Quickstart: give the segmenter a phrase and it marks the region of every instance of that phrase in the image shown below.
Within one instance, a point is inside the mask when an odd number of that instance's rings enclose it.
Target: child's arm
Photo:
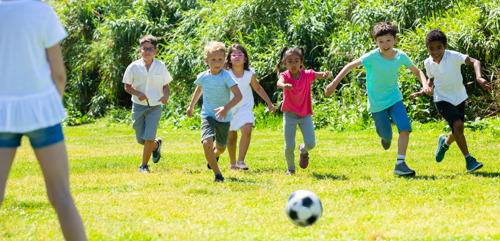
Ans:
[[[163,86],[163,96],[157,101],[160,102],[163,104],[166,104],[168,100],[169,96],[169,88],[168,84],[167,84]]]
[[[331,73],[328,71],[324,72],[315,72],[315,79],[326,79],[330,77]]]
[[[293,89],[293,86],[291,84],[287,83],[285,83],[285,81],[284,77],[280,75],[278,80],[277,83],[277,87],[280,88],[285,89],[289,89],[287,90]]]
[[[418,68],[414,65],[412,64],[409,68],[416,77],[418,78],[421,83],[423,87],[422,88],[423,93],[427,94],[431,94],[432,93],[432,89],[429,86],[427,82],[427,80],[424,73]]]
[[[423,90],[421,90],[421,91],[410,94],[410,98],[420,97],[424,95],[425,94]],[[430,78],[428,81],[428,85],[431,89],[431,93],[429,94],[432,94],[433,93],[432,88],[434,85],[434,78]]]
[[[188,108],[186,112],[187,116],[190,118],[194,117],[193,116],[192,111],[193,113],[194,105],[197,103],[203,92],[202,88],[201,86],[197,86],[194,92],[192,99]]]
[[[221,120],[225,120],[226,116],[228,111],[241,101],[242,97],[242,95],[237,85],[233,85],[230,89],[234,96],[233,97],[225,106],[214,109],[216,112],[216,118]]]
[[[491,90],[492,89],[492,85],[486,80],[483,77],[482,79],[481,70],[481,65],[479,60],[469,57],[467,57],[465,61],[466,64],[469,65],[473,66],[475,71],[477,81],[483,89],[487,90]]]
[[[272,114],[274,114],[275,110],[276,110],[274,105],[273,104],[265,91],[256,79],[254,74],[252,76],[250,84],[257,94],[267,103],[269,111]]]
[[[59,43],[47,49],[46,50],[46,54],[48,63],[49,63],[51,74],[52,79],[62,99],[63,97],[67,79],[66,74],[65,66],[64,66],[62,54]]]
[[[361,65],[362,64],[361,59],[357,59],[344,66],[344,67],[338,74],[333,81],[329,84],[327,86],[325,89],[325,94],[327,97],[331,95],[333,93],[337,86],[344,77],[353,69]]]
[[[137,90],[136,89],[131,86],[133,85],[127,84],[125,82],[124,88],[126,92],[132,95],[136,95],[140,101],[147,100],[148,100],[147,96],[142,92]]]

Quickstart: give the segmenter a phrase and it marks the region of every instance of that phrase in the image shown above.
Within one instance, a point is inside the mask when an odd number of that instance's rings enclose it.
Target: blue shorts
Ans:
[[[31,145],[34,149],[46,147],[57,143],[64,140],[64,137],[61,124],[60,123],[53,126],[40,129],[24,133],[0,133],[0,148],[18,148],[21,144],[22,135],[26,135],[29,139]]]
[[[161,118],[162,108],[161,110],[161,105],[151,106],[144,106],[139,104],[133,103],[132,111],[131,118],[132,116],[133,127],[136,135],[136,139],[139,144],[144,144],[146,140],[154,141],[156,137],[158,125]]]
[[[402,101],[395,102],[395,104],[388,108],[379,112],[372,112],[371,115],[374,120],[377,133],[384,141],[388,142],[392,140],[392,130],[391,119],[395,123],[397,127],[399,132],[407,130],[411,132],[412,130],[410,122],[404,105]]]

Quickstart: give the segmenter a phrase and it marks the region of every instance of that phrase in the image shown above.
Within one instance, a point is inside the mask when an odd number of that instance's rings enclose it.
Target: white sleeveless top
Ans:
[[[51,78],[50,68],[46,55],[46,49],[52,47],[67,36],[67,34],[52,7],[43,2],[31,0],[21,0],[17,1],[0,1],[0,132],[23,133],[47,127],[60,123],[66,115],[61,98]]]
[[[254,99],[251,85],[250,85],[252,77],[254,73],[253,69],[249,71],[245,70],[243,76],[240,78],[236,78],[232,70],[228,71],[232,78],[238,83],[238,87],[242,94],[242,100],[235,106],[231,110],[233,118],[230,124],[230,131],[236,131],[240,129],[244,125],[247,123],[255,124],[255,119],[253,113]],[[231,98],[234,96],[231,91]]]

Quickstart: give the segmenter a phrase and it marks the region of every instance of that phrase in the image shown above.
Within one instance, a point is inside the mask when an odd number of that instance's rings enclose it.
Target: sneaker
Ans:
[[[467,172],[472,172],[479,169],[483,167],[483,164],[479,162],[475,161],[477,160],[471,156],[470,155],[467,159],[466,157],[466,164]]]
[[[139,168],[139,171],[145,173],[150,173],[149,166],[147,164],[143,164],[145,165],[141,165]]]
[[[250,168],[246,165],[245,165],[244,161],[240,161],[236,163],[235,167],[243,170],[247,170]]]
[[[162,140],[163,139],[159,138],[157,140],[158,145],[156,149],[153,150],[152,155],[152,159],[153,163],[158,163],[161,157],[161,150]]]
[[[443,144],[444,144],[447,137],[443,134],[441,134],[438,139],[438,146],[436,151],[435,158],[437,162],[441,162],[444,158],[446,151],[450,148],[448,147],[444,147]]]
[[[309,159],[308,154],[309,153],[300,153],[299,162],[300,167],[304,169],[307,168]],[[299,148],[299,153],[300,151],[304,145],[305,144],[300,144],[298,150]]]
[[[382,138],[381,140],[381,144],[385,150],[388,150],[389,149],[391,145],[391,141],[387,142],[385,142]]]
[[[219,174],[215,176],[214,182],[224,182],[225,179],[224,178],[221,174]]]
[[[402,163],[396,164],[394,172],[394,174],[402,176],[414,176],[416,174],[414,170],[410,169],[406,164],[405,162],[400,162]]]
[[[295,175],[295,171],[287,170],[285,174],[286,175]]]
[[[208,169],[212,169],[210,165],[208,164],[210,163],[207,163],[207,167]],[[218,163],[219,158],[220,157],[216,156],[216,160]],[[216,148],[216,147],[214,147],[213,149],[215,152]]]

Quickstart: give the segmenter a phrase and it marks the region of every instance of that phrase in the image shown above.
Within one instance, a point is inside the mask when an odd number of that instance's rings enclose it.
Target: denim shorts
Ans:
[[[399,132],[407,130],[411,132],[412,130],[410,122],[404,105],[402,101],[395,102],[395,104],[388,108],[379,112],[372,112],[371,115],[374,120],[377,133],[383,140],[387,142],[392,140],[392,130],[391,119],[397,127]]]
[[[146,139],[151,141],[155,140],[160,119],[161,119],[161,105],[151,106],[144,106],[139,104],[133,103],[132,111],[131,118],[132,116],[133,127],[136,135],[136,139],[139,144],[144,144]]]
[[[24,133],[0,133],[0,148],[16,148],[20,146],[22,137],[24,135],[28,137],[31,145],[34,149],[46,147],[57,143],[64,140],[64,137],[61,124],[60,123],[53,126],[48,127]]]

